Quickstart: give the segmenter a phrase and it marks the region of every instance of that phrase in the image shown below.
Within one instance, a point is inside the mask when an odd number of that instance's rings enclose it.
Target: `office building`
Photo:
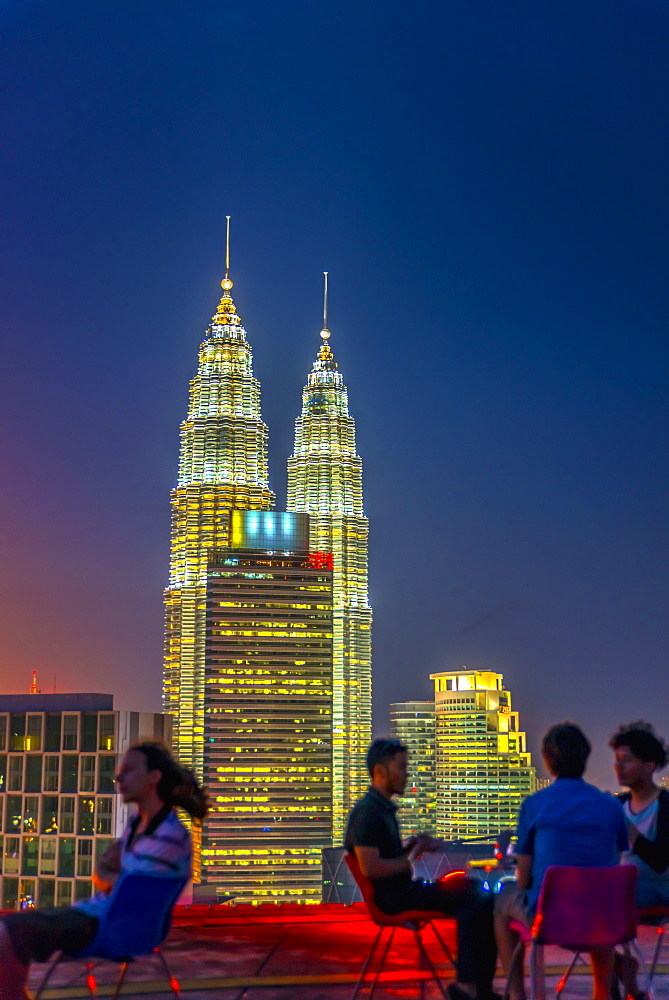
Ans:
[[[435,712],[434,701],[410,701],[390,704],[391,736],[407,747],[408,755],[408,777],[404,795],[398,797],[398,820],[403,837],[408,837],[421,832],[436,836],[436,775],[435,752]]]
[[[310,550],[333,555],[333,844],[342,844],[348,812],[368,786],[365,756],[371,737],[371,635],[372,613],[368,597],[368,521],[363,512],[362,463],[356,452],[354,419],[349,415],[347,390],[329,344],[330,332],[327,328],[327,283],[323,327],[321,334],[322,343],[303,391],[302,413],[295,421],[294,453],[288,460],[288,510],[310,514]]]
[[[204,780],[214,804],[203,830],[201,877],[237,902],[280,901],[321,901],[321,851],[332,842],[332,573],[328,557],[309,551],[309,517],[303,514],[234,510],[230,512],[230,546],[210,552],[207,587]]]
[[[536,777],[526,745],[525,733],[520,731],[518,713],[512,710],[511,693],[503,687],[503,675],[491,671],[463,670],[432,674],[435,685],[437,826],[437,835],[448,840],[471,837],[496,836],[501,830],[514,827],[521,802],[536,789]]]
[[[179,758],[192,765],[201,776],[203,767],[206,588],[209,550],[228,546],[229,511],[233,508],[271,509],[275,498],[268,485],[267,450],[268,432],[260,413],[260,386],[252,371],[252,352],[231,295],[232,284],[227,266],[222,297],[200,348],[198,371],[191,384],[187,417],[181,426],[178,480],[171,494],[171,552],[169,585],[165,593],[166,620],[163,710],[174,716],[174,749]]]
[[[115,792],[114,777],[120,756],[134,743],[146,739],[169,743],[171,738],[171,719],[162,715],[114,710],[112,694],[0,695],[0,820],[3,832],[0,896],[1,909],[66,905],[91,895],[94,862],[110,842],[121,834],[127,821],[129,807],[123,804]]]

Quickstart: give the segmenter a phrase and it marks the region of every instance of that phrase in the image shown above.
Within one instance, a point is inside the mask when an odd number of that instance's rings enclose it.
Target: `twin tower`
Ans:
[[[191,381],[188,414],[181,426],[178,480],[172,495],[170,580],[165,593],[166,631],[163,689],[164,710],[174,717],[173,746],[179,760],[194,767],[207,783],[214,807],[205,824],[195,868],[201,878],[240,900],[315,898],[319,895],[321,848],[342,843],[347,813],[367,785],[364,757],[371,737],[371,611],[368,598],[368,522],[363,513],[362,464],[355,447],[355,423],[348,411],[347,391],[330,346],[326,304],[321,346],[303,391],[301,415],[296,418],[294,452],[288,460],[287,512],[276,513],[268,479],[268,429],[261,417],[260,384],[253,374],[251,348],[231,295],[228,254],[223,294],[200,349],[197,376]]]

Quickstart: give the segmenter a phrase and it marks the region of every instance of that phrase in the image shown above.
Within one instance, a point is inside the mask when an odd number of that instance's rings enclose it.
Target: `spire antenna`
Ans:
[[[324,310],[323,314],[324,316],[323,325],[324,329],[327,329],[327,321],[328,298],[328,272],[324,272]]]
[[[226,261],[225,276],[221,283],[221,287],[223,288],[225,293],[228,293],[233,286],[233,281],[229,278],[230,256],[230,216],[226,216]]]
[[[324,291],[323,314],[323,328],[320,334],[321,338],[325,341],[331,336],[327,326],[328,298],[328,272],[323,272],[324,276]]]

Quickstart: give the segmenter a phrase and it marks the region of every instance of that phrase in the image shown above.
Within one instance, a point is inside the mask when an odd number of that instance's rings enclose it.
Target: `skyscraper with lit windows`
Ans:
[[[536,790],[536,774],[526,747],[526,735],[520,728],[518,713],[512,710],[511,694],[503,685],[503,676],[495,672],[463,669],[458,671],[430,674],[435,683],[437,836],[449,840],[471,837],[497,836],[502,829],[514,828],[522,800]]]
[[[408,755],[407,783],[403,795],[398,797],[398,821],[404,838],[421,833],[436,835],[436,782],[435,759],[435,712],[434,701],[410,701],[390,704],[391,736],[407,747]]]
[[[310,547],[313,552],[332,553],[333,566],[333,843],[342,843],[348,811],[369,784],[364,758],[371,738],[371,635],[372,613],[368,597],[368,521],[363,512],[362,463],[356,452],[354,419],[349,415],[347,390],[329,344],[330,332],[327,327],[327,278],[326,274],[324,324],[321,334],[322,344],[303,391],[302,413],[295,421],[294,453],[288,460],[288,510],[310,514]]]
[[[229,512],[231,508],[270,510],[276,500],[268,485],[267,445],[268,431],[260,412],[260,386],[252,371],[252,352],[232,298],[228,256],[222,296],[200,348],[197,374],[191,383],[188,412],[181,426],[178,480],[171,494],[171,549],[169,585],[165,592],[166,627],[163,699],[164,711],[174,716],[174,749],[179,758],[202,774],[204,731],[206,583],[209,551],[229,545]]]
[[[233,896],[237,902],[280,901],[320,902],[322,849],[331,845],[332,787],[331,729],[332,683],[332,572],[321,555],[309,553],[309,517],[304,514],[232,510],[231,514],[230,547],[211,551],[207,584],[204,779],[213,807],[204,824],[202,843],[202,875],[224,898]]]

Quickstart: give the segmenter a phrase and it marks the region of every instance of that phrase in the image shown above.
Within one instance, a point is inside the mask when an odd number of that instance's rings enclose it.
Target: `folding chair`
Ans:
[[[185,879],[127,872],[121,876],[111,894],[109,907],[100,919],[96,935],[89,946],[76,953],[68,954],[61,952],[49,966],[33,1000],[38,1000],[51,976],[61,961],[82,958],[121,963],[113,1000],[119,996],[129,963],[140,957],[157,954],[175,997],[179,999],[179,983],[172,975],[160,947],[169,930],[173,908],[186,883]],[[95,996],[97,984],[93,972],[96,962],[86,962],[87,986],[91,996]]]
[[[656,942],[648,974],[648,979],[652,985],[661,948],[664,941],[665,929],[669,921],[669,906],[659,905],[660,906],[644,907],[637,910],[637,923],[643,925],[650,925],[656,927]]]
[[[545,1000],[544,945],[553,945],[575,952],[574,957],[558,984],[556,992],[561,993],[581,953],[604,947],[622,946],[627,956],[632,945],[646,980],[648,997],[652,1000],[652,991],[641,953],[636,942],[636,924],[635,891],[637,873],[635,866],[621,865],[610,867],[584,867],[554,866],[547,869],[541,886],[536,915],[531,928],[512,920],[509,926],[518,933],[520,939],[511,963],[513,970],[517,961],[522,960],[525,943],[530,945],[530,986],[532,1000]],[[504,996],[508,996],[509,980]]]
[[[449,962],[455,969],[455,961],[451,952],[434,923],[438,919],[448,919],[441,911],[409,910],[391,915],[385,913],[378,908],[374,901],[373,886],[371,880],[363,874],[357,859],[354,854],[346,854],[345,860],[361,892],[371,920],[380,928],[366,958],[358,981],[350,1000],[356,1000],[366,974],[385,929],[390,928],[390,933],[383,948],[381,960],[375,974],[369,996],[371,1000],[385,962],[397,928],[402,927],[413,931],[421,963],[425,963],[445,1000],[448,996],[422,941],[422,931],[429,925]]]

